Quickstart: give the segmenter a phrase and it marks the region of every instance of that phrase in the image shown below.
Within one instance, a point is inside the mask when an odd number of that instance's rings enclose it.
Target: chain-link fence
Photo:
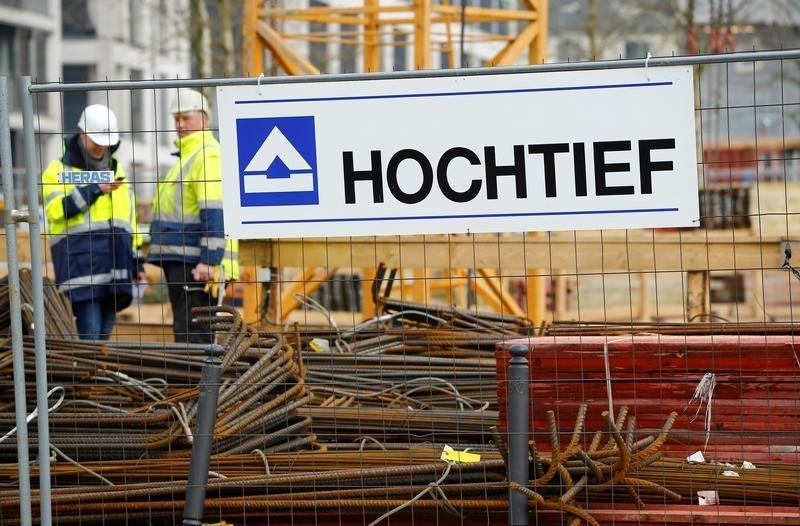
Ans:
[[[490,524],[511,523],[688,523],[700,516],[711,523],[799,523],[800,361],[794,347],[799,272],[791,250],[798,221],[799,51],[782,51],[487,69],[282,78],[32,84],[22,79],[25,162],[10,159],[7,95],[0,90],[0,157],[3,161],[8,280],[2,285],[4,343],[0,453],[0,523],[5,524],[161,524],[215,522],[238,524]],[[237,253],[208,233],[223,208],[212,184],[235,193],[238,180],[218,165],[236,146],[217,142],[220,123],[232,117],[217,110],[213,88],[288,86],[323,83],[594,71],[689,66],[693,74],[699,216],[697,226],[676,228],[324,237],[240,239]],[[60,262],[101,266],[123,256],[100,250],[100,235],[141,248],[144,267],[128,267],[130,304],[106,307],[117,312],[107,340],[80,339],[74,290],[58,273]],[[116,164],[68,166],[66,152],[81,145],[77,123],[63,122],[61,133],[42,132],[38,101],[80,92],[90,104],[137,107],[141,114],[119,124]],[[188,238],[202,251],[223,251],[215,276],[193,281],[198,255],[173,274],[162,255],[190,255]],[[176,326],[176,298],[201,293],[206,304]],[[129,206],[112,197],[104,217],[88,210],[97,200],[125,190]],[[186,131],[174,116],[193,112],[211,117]],[[206,93],[198,108],[182,97],[192,89]],[[27,167],[24,190],[11,173],[16,165]],[[125,181],[91,179],[122,168]],[[165,238],[163,229],[186,223],[191,229]],[[185,148],[193,134],[202,137],[198,155]],[[203,345],[183,336],[198,333],[211,336]],[[523,410],[507,407],[523,391]],[[509,355],[516,353],[518,369],[508,373]],[[18,206],[15,196],[28,198],[30,213]],[[533,433],[522,434],[529,417]],[[603,131],[615,135],[614,121]]]

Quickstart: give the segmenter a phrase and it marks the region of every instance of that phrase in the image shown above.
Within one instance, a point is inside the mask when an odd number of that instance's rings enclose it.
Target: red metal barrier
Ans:
[[[579,404],[586,403],[589,409],[584,430],[589,438],[595,430],[605,430],[601,413],[609,407],[604,348],[607,344],[612,398],[615,413],[622,406],[629,406],[629,415],[636,415],[638,429],[644,434],[656,434],[672,410],[679,415],[664,449],[672,456],[686,456],[704,448],[707,460],[800,462],[800,351],[795,350],[795,343],[800,344],[800,336],[665,336],[649,335],[621,337],[546,337],[505,342],[496,353],[501,432],[506,430],[506,378],[509,346],[518,343],[528,344],[531,377],[530,388],[532,428],[537,445],[545,451],[551,449],[545,411],[554,410],[563,441],[572,432]],[[692,396],[705,373],[714,373],[716,381],[711,400],[710,429],[706,448],[706,403]]]

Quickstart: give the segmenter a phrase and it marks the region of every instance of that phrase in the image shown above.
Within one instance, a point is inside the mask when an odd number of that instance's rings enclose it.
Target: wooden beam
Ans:
[[[239,281],[238,283],[242,288],[242,316],[245,322],[251,324],[259,323],[261,316],[261,305],[262,301],[261,292],[261,284],[258,280],[258,267],[251,265],[244,265],[240,267]]]
[[[711,312],[710,299],[710,277],[708,271],[689,271],[687,274],[687,321],[694,322],[706,322],[715,321],[710,319]]]
[[[602,231],[554,232],[545,236],[524,238],[520,235],[481,234],[450,236],[445,235],[257,240],[242,240],[240,246],[240,263],[264,266],[291,267],[317,266],[350,267],[376,266],[380,261],[389,267],[418,268],[497,268],[512,269],[541,268],[553,275],[603,271],[630,272],[675,272],[695,270],[720,271],[778,268],[781,261],[780,240],[740,232],[722,231],[660,232],[642,231]]]

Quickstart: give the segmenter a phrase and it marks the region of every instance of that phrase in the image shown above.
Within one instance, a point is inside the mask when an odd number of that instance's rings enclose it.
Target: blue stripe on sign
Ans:
[[[621,209],[577,211],[532,212],[512,213],[470,214],[415,216],[395,216],[360,218],[355,217],[349,218],[290,219],[280,220],[251,220],[241,221],[241,224],[284,224],[307,223],[322,223],[380,221],[396,221],[426,219],[425,220],[447,219],[496,218],[550,216],[587,215],[612,214],[651,213],[679,212],[678,206],[668,208],[634,209]]]
[[[580,86],[566,86],[497,90],[429,93],[393,94],[379,95],[345,96],[335,97],[317,97],[290,99],[253,100],[243,100],[235,101],[235,104],[265,104],[299,102],[321,102],[355,100],[396,99],[413,98],[440,97],[509,94],[568,91],[635,88],[669,86],[673,84],[670,80],[661,82],[628,83],[620,84],[607,84]]]

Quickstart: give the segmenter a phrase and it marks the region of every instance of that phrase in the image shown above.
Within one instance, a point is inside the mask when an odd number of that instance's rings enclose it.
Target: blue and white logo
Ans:
[[[241,206],[319,205],[314,117],[310,116],[288,117],[236,119],[241,197]]]

